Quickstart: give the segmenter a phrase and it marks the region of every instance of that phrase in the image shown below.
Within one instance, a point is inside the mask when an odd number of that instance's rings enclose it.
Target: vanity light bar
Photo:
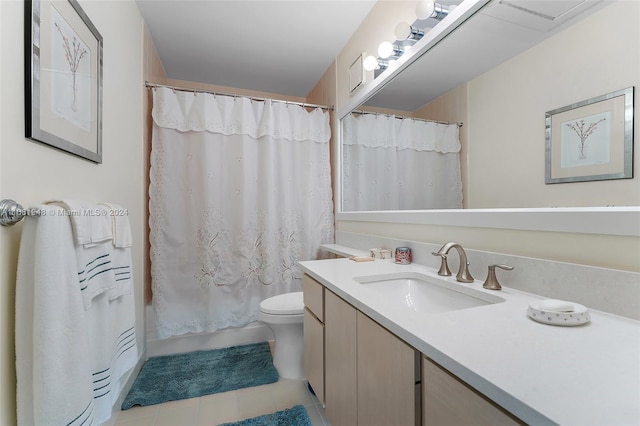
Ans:
[[[428,29],[420,29],[416,24],[417,22],[432,18],[438,20],[444,19],[455,6],[446,7],[432,0],[420,0],[416,7],[416,15],[418,19],[412,26],[406,22],[401,22],[395,27],[394,34],[398,42],[405,42],[406,47],[397,43],[393,43],[386,41],[380,44],[378,48],[378,57],[371,55],[367,56],[363,63],[364,69],[368,71],[382,71],[388,68],[390,64],[386,59],[396,59],[403,55],[412,44],[406,44],[406,42],[415,42],[421,39]]]

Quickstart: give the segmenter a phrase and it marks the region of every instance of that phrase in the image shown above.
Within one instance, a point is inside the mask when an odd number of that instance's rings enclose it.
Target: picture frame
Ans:
[[[25,0],[25,137],[96,163],[102,163],[102,98],[103,38],[76,0]]]
[[[633,131],[634,109],[634,87],[630,87],[546,112],[545,119],[545,183],[548,184],[633,178]]]

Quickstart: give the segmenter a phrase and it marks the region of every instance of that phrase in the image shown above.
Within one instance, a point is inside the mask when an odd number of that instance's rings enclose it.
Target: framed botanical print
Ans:
[[[26,137],[97,163],[102,163],[102,37],[76,0],[26,0],[25,5],[25,53]]]
[[[624,89],[547,112],[545,122],[546,144],[546,176],[545,183],[559,183],[633,178],[633,149],[634,87]]]

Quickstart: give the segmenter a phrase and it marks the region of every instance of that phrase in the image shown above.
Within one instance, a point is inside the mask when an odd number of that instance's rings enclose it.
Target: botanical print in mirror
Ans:
[[[25,2],[26,26],[25,49],[26,61],[26,137],[46,144],[97,163],[101,163],[102,42],[102,38],[76,0],[61,1],[34,0]]]
[[[557,183],[633,178],[633,87],[632,87],[550,111],[546,113],[546,184]]]

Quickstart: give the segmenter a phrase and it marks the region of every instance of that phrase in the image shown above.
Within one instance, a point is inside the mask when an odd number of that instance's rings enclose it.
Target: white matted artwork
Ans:
[[[633,178],[633,87],[632,87],[546,112],[545,128],[546,140],[546,173],[545,183],[558,183]]]
[[[27,86],[26,111],[26,137],[97,163],[102,161],[101,121],[102,111],[102,37],[76,0],[31,0],[25,2],[26,23],[25,52],[27,62],[25,81]]]
[[[561,168],[565,168],[609,163],[611,160],[610,152],[611,148],[611,112],[607,111],[602,113],[596,114],[578,119],[567,121],[560,124],[561,140]]]
[[[91,107],[90,103],[91,99],[90,85],[91,79],[91,51],[82,39],[58,12],[55,7],[51,7],[51,17],[50,36],[52,40],[50,54],[51,72],[51,102],[50,109],[59,117],[70,122],[86,131],[90,131]]]

